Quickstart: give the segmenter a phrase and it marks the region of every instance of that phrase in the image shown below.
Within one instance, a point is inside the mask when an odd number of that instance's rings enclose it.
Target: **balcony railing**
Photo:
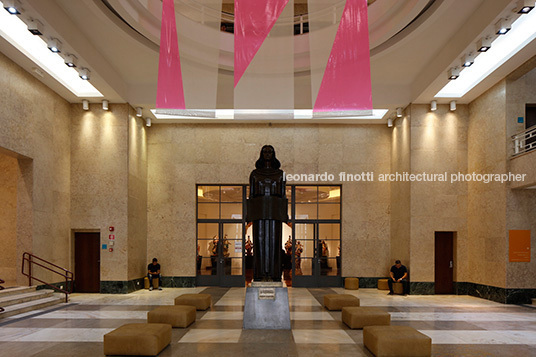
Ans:
[[[511,157],[515,157],[531,151],[536,149],[536,126],[533,126],[522,132],[512,136],[512,143],[513,149]]]

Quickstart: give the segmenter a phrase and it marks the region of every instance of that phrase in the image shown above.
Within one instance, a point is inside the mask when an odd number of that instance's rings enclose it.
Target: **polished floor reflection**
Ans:
[[[144,290],[125,295],[73,294],[70,303],[45,310],[37,311],[0,320],[0,350],[4,356],[102,356],[102,335],[123,324],[145,321],[146,313],[157,305],[172,305],[175,297],[183,293],[202,292],[212,294],[213,306],[208,311],[197,311],[197,321],[187,329],[174,329],[171,343],[159,356],[209,355],[228,356],[322,356],[330,355],[373,356],[362,344],[362,330],[351,330],[341,323],[341,313],[324,310],[321,303],[324,295],[330,293],[350,293],[359,297],[363,306],[378,306],[391,314],[392,324],[412,326],[433,339],[433,356],[536,356],[536,309],[524,306],[505,305],[467,296],[387,296],[384,291],[373,289],[350,291],[339,288],[289,288],[289,300],[291,308],[292,331],[242,330],[242,323],[245,288],[210,288],[167,289],[151,292]]]

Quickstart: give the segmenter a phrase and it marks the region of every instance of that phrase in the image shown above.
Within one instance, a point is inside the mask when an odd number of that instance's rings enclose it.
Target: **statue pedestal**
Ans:
[[[251,287],[247,288],[246,293],[243,322],[243,329],[282,329],[291,330],[288,296],[288,289],[284,288],[282,282],[253,282]]]

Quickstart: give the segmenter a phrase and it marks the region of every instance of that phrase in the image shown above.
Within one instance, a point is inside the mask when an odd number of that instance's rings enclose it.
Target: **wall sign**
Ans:
[[[530,257],[531,251],[530,247],[531,243],[530,230],[509,230],[509,262],[530,262]]]

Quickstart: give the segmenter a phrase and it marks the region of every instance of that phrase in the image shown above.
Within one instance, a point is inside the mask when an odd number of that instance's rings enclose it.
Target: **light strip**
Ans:
[[[46,44],[41,37],[32,35],[28,30],[26,25],[18,16],[14,16],[5,11],[0,11],[0,35],[16,48],[49,74],[78,97],[102,97],[103,95],[90,83],[79,78],[77,71],[66,66],[62,57],[49,51]]]
[[[313,115],[313,109],[281,109],[277,110],[273,109],[245,109],[241,110],[227,109],[215,109],[215,116],[209,117],[198,116],[197,114],[204,110],[191,110],[195,115],[188,116],[184,115],[172,115],[159,113],[157,109],[150,109],[157,119],[203,119],[236,120],[267,119],[273,120],[304,119],[308,120],[315,119],[323,119]],[[387,109],[372,109],[372,115],[364,116],[354,116],[331,118],[329,119],[374,120],[382,120],[389,110]]]
[[[494,71],[511,58],[528,44],[536,38],[536,10],[521,16],[513,23],[512,28],[506,35],[500,36],[493,42],[491,47],[487,52],[483,53],[476,57],[473,65],[463,70],[458,78],[444,86],[435,96],[437,98],[461,98]]]

